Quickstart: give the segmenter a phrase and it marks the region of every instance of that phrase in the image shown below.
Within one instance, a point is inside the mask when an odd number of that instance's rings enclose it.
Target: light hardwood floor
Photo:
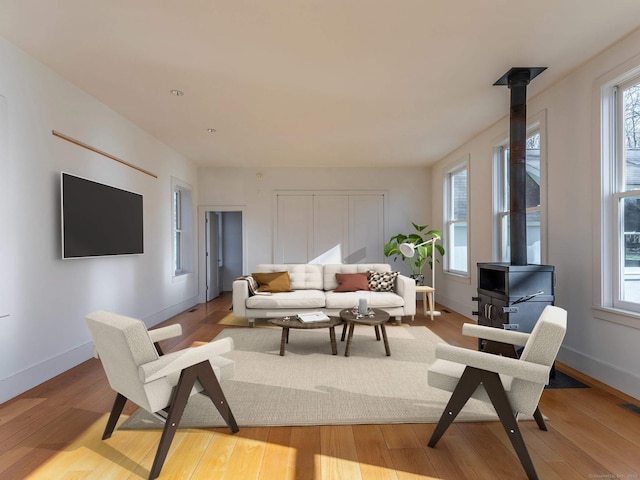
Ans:
[[[512,480],[526,477],[499,422],[482,423],[455,423],[445,434],[435,449],[425,446],[435,425],[425,424],[242,428],[235,436],[225,429],[197,430],[178,430],[160,479],[320,480],[497,479]],[[23,479],[134,479],[147,477],[160,436],[158,431],[117,431],[107,442],[100,439],[114,396],[107,383],[98,361],[90,360],[0,406],[0,478],[4,480]],[[560,369],[589,384],[592,388],[544,390],[540,408],[548,418],[549,432],[538,431],[534,422],[521,422],[521,428],[540,478],[555,480],[607,478],[640,479],[640,416],[620,407],[621,403],[640,403],[561,365]],[[226,293],[217,299],[163,323],[181,322],[185,334],[180,340],[167,341],[162,345],[165,351],[186,347],[196,340],[210,340],[225,327],[216,323],[229,313],[230,294]],[[475,348],[475,340],[460,336],[461,325],[468,320],[454,313],[444,312],[432,322],[419,314],[411,325],[417,328],[427,326],[448,343]]]

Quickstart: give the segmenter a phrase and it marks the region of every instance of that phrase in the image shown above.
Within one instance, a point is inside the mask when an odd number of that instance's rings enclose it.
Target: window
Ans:
[[[545,190],[545,172],[544,123],[540,117],[528,128],[526,143],[526,223],[527,249],[527,262],[533,264],[541,264],[545,256],[546,246],[543,241],[545,237],[545,212],[544,208]],[[494,199],[496,214],[495,228],[496,234],[496,256],[500,262],[510,262],[510,232],[509,149],[508,140],[495,149],[496,193]]]
[[[463,163],[459,164],[446,173],[444,179],[444,187],[445,197],[444,206],[445,226],[444,237],[446,255],[445,256],[445,270],[450,273],[467,276],[469,271],[468,264],[468,160]]]
[[[603,306],[640,313],[640,117],[640,75],[614,83],[603,92],[603,106],[609,109],[602,118],[610,120],[603,123],[603,144],[602,159],[604,172],[602,189],[603,199],[602,218],[603,231],[607,232],[603,237],[603,248],[614,253],[601,258],[603,277]]]
[[[173,269],[173,275],[178,276],[183,275],[192,271],[193,251],[193,219],[192,194],[189,186],[173,178],[172,193],[172,235],[173,253],[172,257]]]

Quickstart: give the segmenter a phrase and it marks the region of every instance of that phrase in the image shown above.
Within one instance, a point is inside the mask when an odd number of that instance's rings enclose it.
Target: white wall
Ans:
[[[92,349],[89,333],[84,323],[84,315],[98,309],[106,309],[141,318],[152,325],[197,303],[197,271],[180,281],[171,281],[171,175],[195,186],[197,169],[194,165],[0,37],[0,96],[6,99],[6,135],[2,134],[2,107],[0,111],[0,185],[3,197],[0,213],[1,228],[0,318],[0,343],[0,403],[89,358]],[[138,256],[61,260],[60,219],[60,174],[61,170],[142,194],[144,198],[144,216],[145,254]],[[154,178],[53,136],[51,130],[59,131],[159,175]]]
[[[258,263],[271,263],[273,255],[274,192],[284,190],[309,191],[352,191],[365,190],[386,191],[385,241],[393,234],[410,231],[412,221],[419,223],[430,223],[430,174],[427,168],[225,168],[200,168],[199,175],[199,205],[242,205],[247,252],[244,273],[251,273]],[[403,263],[397,263],[394,268],[408,275],[409,271]]]
[[[569,318],[568,332],[558,359],[636,398],[640,398],[640,357],[635,353],[640,343],[640,317],[627,321],[631,326],[598,319],[593,307],[599,301],[593,296],[599,281],[593,259],[598,250],[597,240],[599,235],[596,224],[599,204],[593,197],[598,195],[598,153],[594,147],[599,112],[594,97],[597,93],[598,78],[640,53],[640,32],[636,32],[583,66],[571,75],[528,101],[528,117],[546,111],[548,142],[548,264],[555,265],[557,277],[556,304],[568,310]],[[433,220],[442,223],[442,175],[446,165],[465,155],[470,155],[470,176],[471,282],[460,282],[449,276],[440,275],[436,295],[438,301],[470,317],[477,304],[471,300],[477,286],[476,263],[495,260],[492,256],[492,195],[492,149],[497,142],[508,134],[508,118],[507,116],[434,166],[432,173]],[[505,116],[508,112],[509,91],[505,87]]]

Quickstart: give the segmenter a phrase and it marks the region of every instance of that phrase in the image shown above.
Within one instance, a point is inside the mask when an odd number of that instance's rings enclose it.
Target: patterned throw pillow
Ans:
[[[399,272],[381,272],[369,271],[370,274],[368,282],[370,291],[389,292],[393,291],[396,278],[399,274]]]

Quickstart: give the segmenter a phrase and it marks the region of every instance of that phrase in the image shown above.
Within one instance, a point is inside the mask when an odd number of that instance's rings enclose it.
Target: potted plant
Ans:
[[[424,285],[423,267],[428,263],[433,270],[434,246],[441,256],[445,254],[445,250],[442,245],[435,242],[425,243],[435,237],[441,240],[442,236],[441,231],[435,230],[431,230],[425,231],[429,225],[418,225],[412,222],[415,232],[407,234],[398,234],[391,236],[390,240],[384,245],[384,253],[385,257],[393,257],[394,262],[399,256],[402,261],[406,263],[412,272],[411,277],[415,279],[417,285]],[[413,256],[408,256],[403,253],[400,247],[404,243],[412,245]]]

